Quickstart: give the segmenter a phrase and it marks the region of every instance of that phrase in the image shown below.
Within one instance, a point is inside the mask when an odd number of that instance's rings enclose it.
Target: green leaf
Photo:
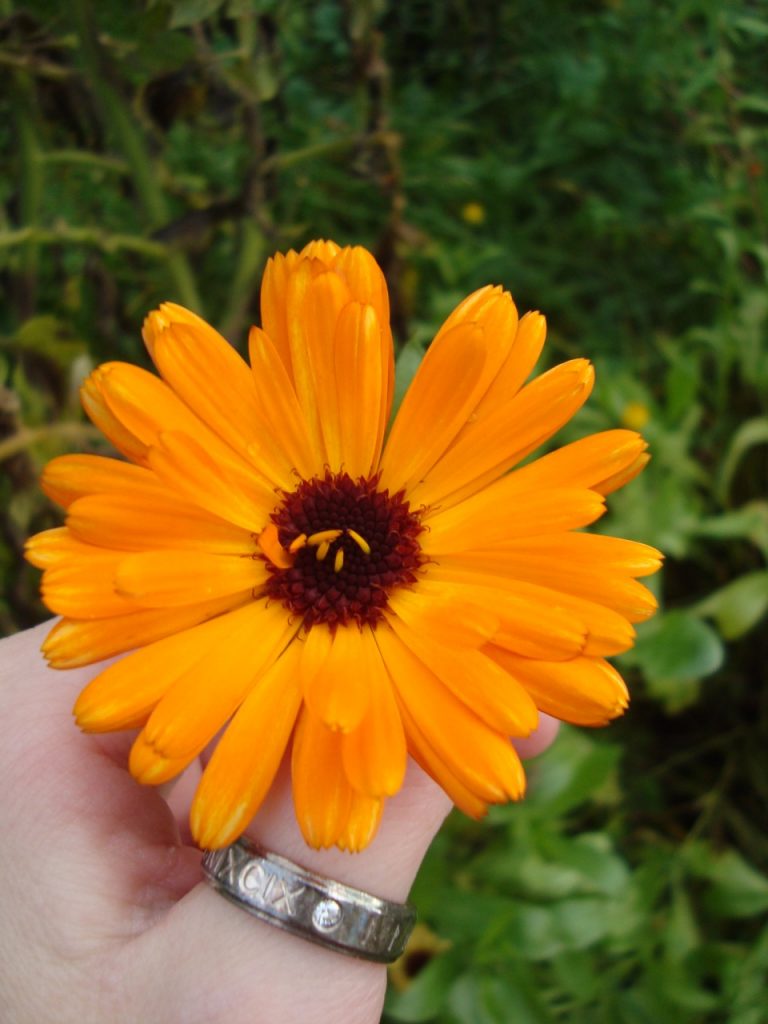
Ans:
[[[739,110],[768,115],[768,98],[754,94],[746,95],[739,98],[736,105]]]
[[[747,539],[756,545],[768,559],[768,501],[756,500],[744,505],[738,510],[702,520],[692,526],[691,532],[698,536],[716,539]]]
[[[759,872],[735,850],[728,850],[714,860],[708,877],[713,887],[706,893],[706,905],[713,912],[722,916],[745,917],[757,916],[768,910],[768,878]]]
[[[745,15],[740,15],[729,19],[730,26],[746,34],[764,38],[768,36],[768,23],[760,18],[752,17]]]
[[[722,502],[726,500],[732,479],[741,460],[750,448],[759,444],[768,444],[768,417],[756,417],[747,421],[737,430],[732,439],[722,463],[717,486],[717,492]]]
[[[731,1010],[728,1024],[764,1024],[764,1009],[765,993],[768,986],[768,925],[763,930],[758,940],[740,961],[734,974],[728,995],[728,1004]]]
[[[536,901],[546,901],[581,895],[586,896],[620,894],[625,889],[628,879],[628,869],[622,858],[615,853],[607,836],[597,833],[568,838],[543,834],[538,838],[534,832],[526,842],[513,842],[512,848],[502,847],[480,858],[477,869],[484,882],[496,883],[515,896]]]
[[[768,910],[768,877],[760,872],[733,848],[718,853],[704,841],[686,845],[681,851],[681,855],[691,874],[707,881],[709,885],[704,894],[704,902],[710,912],[727,917],[748,917],[758,915]]]
[[[746,633],[755,626],[768,610],[768,569],[746,574],[716,591],[695,607],[696,614],[714,618],[723,637],[728,640],[734,640]]]
[[[550,1024],[551,1019],[530,977],[518,970],[514,972],[505,969],[505,975],[501,977],[484,974],[463,974],[451,988],[448,1003],[450,1014],[449,1020],[455,1024],[507,1024],[513,1021],[517,1024]]]
[[[678,886],[673,892],[671,910],[667,921],[664,937],[667,960],[674,963],[684,960],[692,950],[696,949],[702,939],[694,916],[690,900],[684,889]]]
[[[675,611],[663,616],[656,628],[646,631],[636,646],[634,655],[644,674],[651,694],[662,701],[670,712],[678,711],[695,700],[699,689],[693,684],[714,672],[722,665],[724,658],[723,644],[713,629],[689,612]]]
[[[534,760],[529,769],[530,788],[525,804],[518,808],[512,808],[513,812],[531,812],[548,816],[562,814],[592,798],[614,776],[621,753],[619,746],[595,741],[586,734],[563,726],[556,742],[540,757]]]
[[[85,342],[72,336],[67,325],[51,315],[39,315],[26,320],[18,329],[13,340],[14,346],[20,350],[42,356],[66,371],[76,358],[87,351]]]
[[[402,994],[389,990],[386,1008],[387,1016],[394,1020],[406,1022],[419,1022],[431,1020],[438,1014],[445,1000],[449,985],[456,975],[460,962],[455,953],[450,952],[444,955],[436,957],[420,971],[407,989]]]
[[[595,897],[576,897],[539,905],[520,900],[511,902],[509,909],[494,922],[484,937],[480,952],[489,955],[507,957],[515,956],[535,961],[543,961],[565,952],[589,948],[610,936],[626,935],[636,926],[636,917],[630,904],[631,894],[628,888],[618,899]]]

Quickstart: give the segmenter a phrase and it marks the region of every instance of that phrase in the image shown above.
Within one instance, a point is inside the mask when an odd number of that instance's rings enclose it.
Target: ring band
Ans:
[[[250,840],[243,838],[220,850],[206,852],[202,864],[206,878],[215,889],[238,906],[261,919],[293,934],[344,954],[381,963],[393,963],[402,953],[416,919],[415,909],[410,905],[384,900],[357,889],[323,877],[284,858],[263,849]]]

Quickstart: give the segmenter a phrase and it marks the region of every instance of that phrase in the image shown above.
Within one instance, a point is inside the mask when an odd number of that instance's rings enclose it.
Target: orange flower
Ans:
[[[143,336],[161,377],[118,361],[98,367],[82,388],[86,412],[127,461],[74,454],[52,460],[43,475],[44,491],[67,510],[66,525],[31,538],[27,557],[44,571],[41,590],[47,606],[61,617],[43,644],[50,665],[65,669],[133,651],[101,672],[83,691],[74,707],[79,726],[91,732],[138,728],[129,767],[139,782],[159,784],[181,773],[224,727],[192,803],[191,825],[198,844],[212,849],[235,841],[256,813],[289,747],[297,818],[308,844],[362,850],[375,834],[385,800],[401,788],[408,752],[470,816],[523,793],[524,773],[510,740],[533,731],[539,710],[579,724],[600,725],[622,712],[628,702],[625,684],[605,658],[633,645],[632,623],[652,615],[656,601],[635,578],[657,570],[661,555],[643,544],[577,532],[601,517],[605,495],[635,477],[647,460],[643,439],[627,429],[599,433],[514,469],[577,411],[590,393],[594,376],[587,360],[574,359],[525,384],[544,343],[545,320],[536,312],[519,319],[510,295],[495,286],[475,291],[452,313],[433,341],[385,440],[394,378],[387,291],[382,274],[368,251],[318,242],[269,260],[262,288],[262,327],[250,331],[250,368],[216,331],[177,305],[165,304],[146,319]]]

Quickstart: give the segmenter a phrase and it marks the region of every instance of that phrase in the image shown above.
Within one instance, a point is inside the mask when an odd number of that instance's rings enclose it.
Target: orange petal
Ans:
[[[141,731],[132,746],[129,757],[129,771],[136,780],[145,785],[160,785],[174,778],[186,769],[194,759],[196,755],[192,754],[184,758],[170,759],[159,753],[147,739],[145,731]]]
[[[277,502],[277,498],[267,481],[241,467],[223,466],[195,440],[181,433],[164,432],[158,438],[157,445],[149,450],[148,459],[151,466],[168,485],[195,505],[228,522],[237,524],[247,531],[259,532],[266,518]]]
[[[420,580],[413,588],[395,590],[389,597],[388,606],[391,611],[413,630],[424,635],[434,642],[449,647],[478,647],[489,641],[499,629],[500,619],[493,609],[471,600],[466,591],[456,587],[425,587]]]
[[[94,555],[99,555],[98,551],[94,551],[91,545],[83,542],[74,537],[67,527],[58,527],[41,532],[29,538],[25,544],[25,556],[28,562],[37,568],[46,569],[69,562],[75,563],[82,558],[87,559]]]
[[[315,271],[307,260],[298,265],[296,271],[289,276],[287,286],[287,300],[291,315],[286,323],[290,347],[293,381],[297,397],[302,408],[313,448],[324,453],[324,458],[328,457],[318,406],[319,395],[318,386],[328,387],[332,353],[327,351],[326,346],[342,305],[349,301],[349,294],[341,280],[337,276],[327,272],[320,274],[324,282],[318,290],[314,290]],[[328,431],[333,430],[333,424],[329,424]]]
[[[78,725],[87,732],[101,732],[124,728],[142,716],[147,716],[175,681],[209,652],[228,642],[239,621],[229,613],[165,638],[129,655],[105,669],[84,688],[77,700],[74,711]]]
[[[385,338],[374,308],[356,303],[350,303],[342,310],[336,330],[335,353],[336,399],[339,416],[340,465],[353,477],[369,476],[379,460],[384,430],[389,411],[386,392],[386,379],[381,376],[386,370],[386,354],[381,350],[390,343]]]
[[[163,381],[140,368],[121,363],[106,363],[94,371],[106,403],[123,426],[139,439],[143,446],[142,461],[150,456],[148,448],[152,450],[166,438],[184,438],[188,447],[205,453],[208,465],[214,465],[216,476],[226,477],[234,485],[242,480],[253,492],[261,492],[265,504],[274,503],[273,485],[248,461],[227,444],[184,404]],[[170,480],[171,487],[175,487],[175,481]]]
[[[419,585],[424,594],[447,598],[456,594],[459,603],[473,604],[478,611],[474,614],[495,614],[498,625],[493,637],[495,642],[527,656],[555,660],[566,659],[583,652],[586,639],[586,630],[583,622],[572,611],[556,601],[546,600],[530,593],[517,594],[513,585],[501,586],[484,585],[479,581],[461,581],[450,568],[440,565],[432,565]],[[451,619],[445,619],[445,632],[450,629]]]
[[[342,759],[342,735],[330,729],[305,706],[299,717],[293,743],[292,764],[293,797],[297,819],[306,842],[315,849],[334,845],[347,824],[352,805],[353,791],[345,775]]]
[[[164,333],[167,328],[173,324],[185,324],[194,327],[197,332],[214,335],[217,339],[222,337],[209,324],[196,314],[182,306],[171,302],[166,302],[161,304],[159,308],[150,312],[145,319],[142,329],[142,336],[150,356],[154,357],[155,340]]]
[[[519,322],[512,345],[506,359],[492,383],[475,410],[472,419],[482,420],[500,407],[507,407],[533,370],[543,348],[546,336],[546,320],[539,312],[527,312]]]
[[[137,488],[144,492],[167,493],[165,488],[153,473],[141,467],[112,458],[88,454],[70,454],[54,458],[44,468],[40,482],[42,490],[49,498],[65,508],[79,498],[87,495],[117,491],[126,492]]]
[[[116,592],[115,575],[120,561],[126,557],[124,553],[90,547],[89,553],[80,555],[76,560],[57,563],[45,570],[41,583],[41,595],[47,607],[56,614],[78,619],[99,619],[122,615],[138,610],[142,606],[136,601]]]
[[[488,653],[526,688],[540,710],[557,718],[579,725],[599,726],[623,713],[628,703],[628,692],[620,675],[609,663],[601,659],[581,657],[567,663],[549,663],[521,658],[494,647],[488,647]]]
[[[495,574],[496,585],[506,586],[498,581],[504,579],[516,581],[513,586],[522,598],[534,600],[537,592],[541,601],[553,601],[553,591],[585,599],[612,609],[631,622],[643,621],[651,616],[657,608],[657,601],[650,590],[624,573],[600,566],[594,567],[579,563],[568,564],[543,555],[538,559],[515,550],[508,554],[503,546],[491,552],[465,552],[460,556],[465,566],[471,571],[487,575],[487,584],[494,585],[490,574]],[[436,577],[444,573],[455,579],[453,570],[444,566],[434,572]]]
[[[486,391],[506,358],[514,338],[517,316],[510,298],[506,293],[494,294],[474,320],[463,320],[441,331],[428,350],[403,401],[392,428],[382,459],[382,485],[394,492],[405,486],[410,490],[420,483],[452,443]]]
[[[117,590],[123,597],[132,599],[145,607],[174,607],[236,594],[248,589],[257,590],[266,580],[266,566],[260,558],[212,554],[204,550],[163,550],[143,552],[122,557],[114,577]]]
[[[246,593],[171,609],[144,609],[107,619],[85,620],[66,618],[59,620],[48,634],[41,649],[50,666],[57,669],[68,669],[94,663],[124,652],[145,646],[172,634],[186,630],[252,599],[250,590]]]
[[[525,564],[535,567],[556,565],[566,569],[570,567],[591,568],[597,566],[609,572],[617,572],[634,577],[650,575],[658,570],[663,560],[662,553],[650,545],[605,535],[570,532],[556,535],[510,539],[494,550],[468,552],[455,556],[454,561],[486,566],[488,570],[506,574],[514,574],[516,565]]]
[[[380,452],[392,402],[394,387],[394,349],[390,324],[390,308],[387,285],[384,275],[372,255],[361,246],[342,248],[333,260],[332,267],[345,281],[353,299],[362,306],[373,306],[381,334],[381,342],[379,350],[381,361],[381,420],[376,450]]]
[[[635,469],[647,445],[643,438],[633,431],[616,429],[594,434],[547,454],[512,474],[511,479],[516,482],[520,492],[552,487],[589,487],[604,495],[617,488],[603,489],[606,481],[624,476],[628,469]]]
[[[285,752],[301,702],[298,668],[299,645],[295,642],[288,645],[284,653],[256,683],[220,739],[205,770],[192,803],[190,821],[193,837],[201,848],[216,849],[228,845],[240,836],[257,811],[272,784]]]
[[[147,451],[147,445],[121,422],[108,405],[104,392],[102,368],[96,368],[84,382],[80,390],[80,399],[86,415],[118,451],[134,462],[143,464]]]
[[[304,698],[312,713],[331,729],[347,732],[358,726],[368,707],[370,696],[369,665],[364,653],[364,640],[370,641],[369,634],[364,638],[359,627],[353,624],[336,628],[331,637],[330,647],[325,639],[318,640],[312,637],[319,631],[331,635],[323,625],[312,627],[305,642],[305,651],[302,661],[302,674]]]
[[[330,240],[319,239],[310,241],[301,251],[299,255],[302,259],[319,261],[324,267],[329,268],[333,265],[334,261],[339,254],[341,250],[337,243]]]
[[[499,567],[490,558],[486,571],[472,566],[472,559],[476,553],[470,552],[441,560],[440,565],[429,570],[435,579],[487,588],[493,592],[513,593],[519,601],[528,603],[533,615],[542,605],[548,609],[562,608],[571,612],[588,632],[582,653],[592,656],[605,656],[628,650],[634,643],[635,631],[624,616],[615,611],[587,598],[552,588],[516,579]],[[521,650],[517,652],[527,657],[537,657],[531,650]],[[560,660],[551,653],[543,660]]]
[[[445,455],[413,489],[410,499],[417,504],[451,506],[485,487],[541,445],[568,421],[589,397],[594,381],[594,372],[587,360],[577,359],[556,367],[533,381],[506,404],[492,406],[485,415],[473,415]],[[571,487],[569,479],[549,478],[545,487]],[[587,486],[574,482],[571,486]]]
[[[402,723],[390,680],[371,631],[367,629],[362,648],[365,661],[361,668],[367,679],[369,691],[369,701],[366,713],[356,728],[344,735],[342,743],[342,758],[347,779],[357,792],[375,798],[394,795],[401,789],[406,767],[406,745]]]
[[[384,800],[380,798],[370,797],[353,790],[348,817],[346,823],[337,836],[336,844],[340,849],[353,853],[359,852],[366,848],[374,837],[381,821],[384,804]]]
[[[650,461],[651,457],[649,453],[644,453],[635,458],[637,459],[625,468],[599,481],[594,485],[594,489],[605,495],[612,493],[629,483],[639,475]]]
[[[284,569],[289,568],[293,565],[293,556],[279,543],[279,533],[275,524],[270,522],[261,532],[258,537],[258,546],[273,566]]]
[[[414,655],[461,701],[496,732],[518,737],[529,735],[538,725],[538,717],[536,707],[525,690],[516,680],[480,651],[474,650],[446,649],[426,640],[391,616],[388,620],[399,637]]]
[[[360,246],[340,248],[327,265],[344,280],[351,296],[358,303],[372,306],[376,313],[377,318],[382,325],[390,325],[390,310],[387,285],[384,275],[371,253]]]
[[[477,819],[482,818],[487,812],[487,803],[481,799],[461,781],[427,741],[402,700],[398,698],[398,704],[406,735],[409,753],[421,768],[440,785],[456,806],[470,817]]]
[[[432,556],[492,546],[513,538],[542,536],[589,525],[605,512],[605,503],[601,496],[588,489],[562,488],[540,491],[526,495],[525,501],[520,501],[510,477],[504,477],[479,493],[444,511],[437,511],[424,518],[429,530],[420,538],[424,552]]]
[[[169,328],[156,340],[155,361],[163,377],[174,391],[208,428],[247,462],[253,464],[261,476],[270,481],[273,486],[290,487],[292,480],[290,463],[282,449],[266,436],[265,425],[260,414],[260,405],[255,379],[246,363],[224,339],[212,331],[203,332],[189,326],[177,325]]]
[[[267,261],[261,285],[261,321],[264,330],[269,337],[288,375],[292,377],[292,367],[290,345],[288,334],[288,285],[292,273],[302,260],[295,251],[291,250],[286,254],[277,253]]]
[[[449,691],[427,667],[413,655],[391,629],[378,628],[376,638],[384,661],[397,692],[399,702],[418,725],[428,744],[462,784],[484,802],[500,802],[521,797],[524,788],[524,775],[519,760],[508,738],[487,725]]]
[[[111,362],[100,365],[91,376],[97,381],[107,406],[122,425],[145,446],[153,444],[161,430],[179,430],[192,435],[205,435],[205,428],[198,418],[182,403],[165,383],[151,373],[136,366],[119,362]]]
[[[189,550],[203,549],[210,553],[252,555],[256,550],[252,533],[212,515],[186,501],[163,494],[136,491],[89,495],[75,501],[69,508],[67,526],[74,537],[92,545],[134,551],[153,549],[181,548]]]
[[[308,479],[323,472],[324,450],[310,435],[308,424],[287,369],[270,337],[258,328],[252,328],[249,337],[249,351],[251,366],[256,383],[263,420],[272,425],[273,433],[288,461],[302,478]]]
[[[296,626],[291,624],[283,606],[260,601],[250,603],[228,616],[232,629],[228,645],[208,649],[195,664],[176,680],[154,709],[144,729],[145,740],[165,757],[172,760],[198,754],[218,732],[242,702],[261,674],[268,669],[295,635]]]
[[[308,364],[312,395],[317,411],[329,467],[334,472],[339,472],[344,461],[340,418],[339,395],[336,378],[336,349],[339,338],[338,327],[342,311],[352,298],[342,278],[332,272],[316,276],[309,284],[298,319],[303,327],[303,356]],[[373,409],[366,410],[367,418],[378,418],[378,402]],[[298,354],[295,348],[292,353],[294,368],[297,372]],[[374,358],[378,364],[379,357],[377,352]],[[291,337],[299,338],[298,332]]]

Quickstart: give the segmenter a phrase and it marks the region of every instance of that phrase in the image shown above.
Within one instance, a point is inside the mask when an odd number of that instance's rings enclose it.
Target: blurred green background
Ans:
[[[599,381],[589,406],[558,440],[619,425],[643,429],[655,456],[644,476],[613,498],[604,529],[660,546],[669,557],[655,585],[663,611],[642,629],[636,649],[619,660],[635,696],[629,715],[603,732],[564,729],[556,746],[531,766],[531,795],[523,806],[497,809],[480,825],[454,815],[435,843],[413,892],[425,926],[392,977],[385,1020],[481,1024],[768,1022],[768,692],[761,624],[768,606],[768,289],[768,5],[762,0],[595,0],[579,4],[525,0],[212,0],[0,2],[0,271],[4,298],[0,331],[0,628],[8,633],[43,619],[35,574],[22,561],[23,537],[59,521],[35,486],[41,464],[62,451],[99,448],[79,409],[76,386],[96,361],[145,359],[139,332],[144,313],[166,298],[201,311],[240,347],[258,314],[259,277],[268,254],[323,236],[372,248],[388,276],[399,350],[398,385],[404,387],[441,318],[469,291],[491,280],[510,288],[521,310],[538,307],[549,319],[546,366],[580,354],[595,359]]]

